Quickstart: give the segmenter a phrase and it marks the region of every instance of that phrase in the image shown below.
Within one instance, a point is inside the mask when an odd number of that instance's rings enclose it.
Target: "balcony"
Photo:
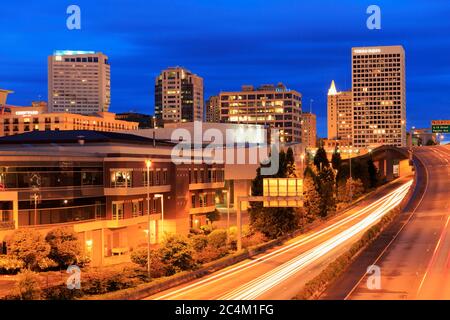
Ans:
[[[117,196],[138,195],[147,194],[148,191],[152,194],[155,193],[163,193],[170,192],[171,190],[171,186],[169,185],[163,185],[161,186],[153,186],[149,187],[149,190],[147,190],[147,187],[135,187],[105,188],[104,191],[105,196]]]
[[[209,205],[211,206],[198,207],[194,208],[190,208],[189,213],[189,214],[193,215],[200,214],[204,214],[212,212],[216,209],[216,206],[214,205]]]
[[[208,182],[206,183],[193,183],[189,184],[189,190],[193,191],[194,190],[213,189],[219,189],[224,188],[225,184],[225,182]]]
[[[148,219],[148,215],[144,214],[145,215],[132,218],[124,219],[114,219],[108,220],[104,219],[100,220],[82,221],[77,223],[72,223],[73,227],[76,232],[83,232],[101,229],[114,229],[127,227],[144,223],[147,223]],[[150,220],[161,220],[161,214],[157,214],[150,214]]]
[[[121,228],[133,225],[135,225],[149,222],[148,221],[148,217],[147,215],[143,215],[138,217],[125,219],[107,220],[105,221],[106,223],[107,228],[113,229],[116,228]],[[150,214],[150,220],[160,220],[161,218],[161,214]]]
[[[82,186],[71,186],[57,187],[59,186],[51,187],[41,187],[39,190],[42,199],[46,199],[50,198],[57,199],[63,199],[77,197],[100,197],[104,195],[103,186],[101,185],[84,185]],[[20,189],[16,188],[11,188],[8,190],[16,191],[20,191],[19,200],[24,201],[29,200],[35,191],[30,188],[24,188]]]

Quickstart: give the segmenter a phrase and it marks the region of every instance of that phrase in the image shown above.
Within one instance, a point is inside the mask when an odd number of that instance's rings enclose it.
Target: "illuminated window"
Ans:
[[[132,171],[126,170],[128,171],[122,170],[115,170],[111,172],[111,187],[116,188],[132,187]]]

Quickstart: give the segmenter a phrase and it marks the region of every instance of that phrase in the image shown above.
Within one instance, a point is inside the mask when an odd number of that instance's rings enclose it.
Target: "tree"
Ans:
[[[190,240],[186,237],[182,235],[169,235],[164,241],[162,246],[159,250],[159,254],[161,258],[161,262],[165,264],[167,273],[169,275],[171,275],[181,271],[192,270],[196,265],[193,256],[194,252]]]
[[[206,214],[207,219],[209,220],[211,224],[216,221],[219,221],[220,219],[220,213],[216,208],[215,210]]]
[[[339,201],[345,203],[349,203],[353,200],[359,198],[364,192],[364,186],[361,180],[359,179],[348,179],[345,184],[341,185],[340,184],[338,195],[339,193],[339,198],[338,196]],[[352,195],[352,197],[349,196]]]
[[[270,239],[274,239],[278,237],[293,231],[298,228],[299,224],[299,216],[297,212],[294,208],[288,207],[273,207],[271,208],[261,208],[259,212],[252,211],[251,216],[251,222],[252,228],[260,232],[265,236]]]
[[[433,146],[438,144],[434,141],[435,140],[430,139],[426,142],[426,146]]]
[[[367,162],[367,168],[369,176],[370,188],[373,188],[377,186],[378,182],[378,170],[374,164],[374,163],[371,157]]]
[[[167,266],[161,261],[160,250],[151,249],[150,252],[150,276],[153,278],[158,278],[166,275],[167,270]],[[142,267],[147,267],[148,255],[147,247],[141,247],[132,251],[130,257],[132,262]]]
[[[226,247],[228,234],[227,236],[227,231],[222,229],[218,229],[213,231],[207,236],[207,244],[215,248],[219,248]]]
[[[422,138],[418,137],[417,140],[417,144],[418,146],[422,146],[423,145],[423,141]]]
[[[331,161],[333,169],[337,170],[339,171],[341,167],[342,163],[342,159],[339,151],[337,147],[336,147],[332,156],[332,160]]]
[[[303,185],[304,191],[303,196],[304,194],[304,211],[306,222],[309,223],[315,220],[320,214],[320,206],[319,206],[321,199],[316,182],[316,173],[313,168],[307,167],[305,173]]]
[[[269,238],[273,239],[285,234],[293,231],[298,227],[299,219],[297,212],[294,208],[264,208],[262,202],[251,202],[249,210],[250,218],[250,223],[253,229],[260,232]],[[277,173],[274,177],[279,178],[286,178],[290,174],[295,175],[295,161],[292,150],[287,152],[287,154],[282,151],[280,153],[279,169]],[[261,169],[258,167],[256,176],[252,182],[252,188],[251,192],[253,196],[263,196],[263,178],[261,175]]]
[[[276,175],[277,178],[282,178],[286,177],[287,169],[287,164],[286,153],[283,151],[285,150],[281,150],[279,154],[279,166],[278,171]]]
[[[347,179],[349,178],[349,163],[347,162],[343,162],[339,171],[337,172],[336,177],[336,182],[337,186],[339,186],[345,184]]]
[[[287,178],[295,178],[297,177],[296,172],[296,168],[294,154],[292,148],[289,147],[286,154],[286,174],[285,174]]]
[[[250,202],[248,212],[250,216],[250,223],[257,231],[260,225],[257,221],[260,217],[260,216],[265,214],[266,209],[261,202]],[[261,174],[261,168],[258,168],[255,177],[252,181],[251,188],[251,196],[263,196],[263,178]],[[257,229],[256,224],[259,224]]]
[[[18,230],[13,233],[9,241],[8,248],[8,252],[13,256],[23,261],[28,268],[33,269],[39,269],[39,262],[45,258],[47,258],[50,252],[51,247],[45,240],[42,234],[35,230],[31,229],[25,230]]]
[[[368,168],[368,160],[366,160],[358,158],[353,158],[351,162],[352,166],[352,177],[354,180],[359,179],[361,180],[366,190],[370,188],[370,178]],[[349,174],[345,175],[345,180],[349,178],[350,176],[348,171],[347,173]]]
[[[335,189],[336,195],[337,197],[338,187],[338,176],[342,166],[342,160],[338,147],[336,146],[333,154],[332,157],[331,163],[333,168],[337,172],[335,180]]]
[[[334,195],[335,181],[334,172],[330,166],[326,166],[317,174],[318,186],[318,190],[321,198],[319,204],[320,212],[320,216],[325,217],[327,216],[329,212],[335,211],[336,207],[335,199]]]
[[[24,270],[17,275],[17,280],[15,284],[15,289],[18,296],[21,300],[39,300],[42,293],[40,283],[40,279],[38,274],[32,271],[28,270]]]
[[[321,168],[327,167],[329,166],[329,162],[325,149],[322,147],[320,147],[317,151],[314,157],[314,161],[313,159],[314,164],[319,171],[323,169]]]
[[[50,231],[47,235],[46,240],[49,244],[51,248],[50,252],[49,257],[57,263],[61,267],[66,267],[73,264],[77,263],[80,257],[82,250],[81,244],[75,232],[71,228],[67,227],[63,227],[59,228],[56,228]]]

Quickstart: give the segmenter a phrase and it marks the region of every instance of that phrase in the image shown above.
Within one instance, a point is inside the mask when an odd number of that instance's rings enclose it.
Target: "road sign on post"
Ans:
[[[241,205],[241,201],[252,202],[263,202],[264,207],[299,207],[303,206],[303,179],[293,178],[265,178],[263,181],[263,196],[237,196],[237,248],[239,252],[242,248],[242,228]]]
[[[263,181],[263,195],[265,199],[264,203],[264,207],[301,207],[303,204],[300,199],[303,194],[303,179],[293,178],[265,178]]]
[[[450,133],[450,120],[433,120],[432,123],[432,132],[435,133]]]
[[[432,132],[435,133],[450,133],[450,125],[432,125]]]

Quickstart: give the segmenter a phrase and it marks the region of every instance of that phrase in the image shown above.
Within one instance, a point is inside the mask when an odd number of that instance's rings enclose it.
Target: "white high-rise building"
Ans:
[[[405,53],[402,46],[383,46],[379,47],[362,47],[352,48],[352,81],[353,103],[353,145],[358,148],[367,148],[379,145],[391,145],[401,147],[406,146],[406,100],[405,77]]]
[[[48,57],[48,104],[49,112],[66,112],[78,114],[91,114],[101,112],[107,112],[110,105],[110,68],[108,57],[102,53],[97,53],[89,51],[56,51],[53,55]]]

